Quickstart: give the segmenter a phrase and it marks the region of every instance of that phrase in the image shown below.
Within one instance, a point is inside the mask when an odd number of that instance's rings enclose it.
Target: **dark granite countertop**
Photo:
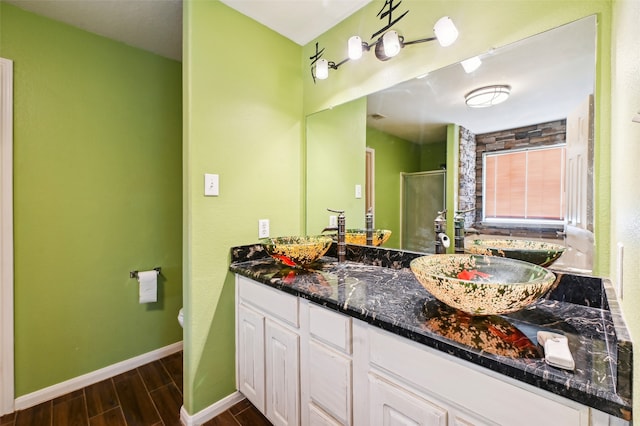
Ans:
[[[456,357],[626,420],[631,420],[632,344],[609,280],[599,278],[567,274],[557,271],[557,287],[529,308],[507,315],[483,317],[471,317],[461,314],[438,301],[420,285],[408,267],[411,260],[423,254],[396,250],[348,245],[347,262],[340,264],[335,260],[335,243],[326,256],[306,270],[292,269],[277,263],[265,253],[259,244],[231,248],[231,271],[283,291],[309,300]],[[575,372],[551,367],[545,363],[542,350],[536,343],[536,334],[540,329],[566,334],[576,365]]]

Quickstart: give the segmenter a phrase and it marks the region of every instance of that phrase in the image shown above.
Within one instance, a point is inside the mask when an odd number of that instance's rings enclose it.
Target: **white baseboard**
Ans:
[[[31,407],[93,384],[133,369],[148,363],[158,360],[177,352],[183,349],[183,342],[181,341],[141,355],[71,379],[48,387],[20,397],[15,400],[15,410],[17,411]]]
[[[245,399],[245,396],[238,391],[237,391],[198,412],[193,415],[189,415],[183,406],[181,407],[180,416],[181,423],[185,426],[199,426],[208,421],[232,407],[232,406]]]

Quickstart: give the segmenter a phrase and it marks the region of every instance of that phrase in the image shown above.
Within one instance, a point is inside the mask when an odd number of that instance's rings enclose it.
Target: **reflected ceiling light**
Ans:
[[[448,16],[446,16],[439,19],[434,26],[433,30],[436,37],[441,46],[444,47],[450,46],[452,44],[456,41],[459,34],[458,31],[453,22]]]
[[[463,61],[461,61],[461,64],[467,74],[471,73],[476,70],[480,67],[482,63],[481,59],[477,56],[470,58]]]
[[[510,94],[511,87],[507,85],[493,85],[480,88],[472,91],[465,95],[465,102],[469,107],[480,108],[493,106],[506,101]]]
[[[433,29],[435,36],[426,38],[409,41],[405,41],[404,37],[394,30],[390,30],[386,32],[374,42],[370,44],[362,41],[361,37],[357,36],[353,36],[348,39],[348,57],[340,62],[326,61],[326,74],[328,77],[328,69],[336,70],[347,61],[360,59],[365,51],[370,51],[373,47],[376,57],[380,60],[385,61],[397,55],[405,46],[437,40],[441,46],[446,47],[454,43],[458,36],[458,31],[453,22],[449,17],[446,16],[439,19],[435,24]],[[325,63],[321,63],[322,59],[316,61],[315,77],[318,79],[325,79],[324,69]]]

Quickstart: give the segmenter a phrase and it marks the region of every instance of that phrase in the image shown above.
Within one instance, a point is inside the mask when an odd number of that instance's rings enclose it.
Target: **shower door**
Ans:
[[[401,247],[406,250],[430,253],[435,253],[434,221],[439,211],[444,211],[446,204],[445,192],[446,184],[446,171],[441,170],[427,172],[411,173],[401,173],[402,183],[401,214],[402,221],[401,232]]]

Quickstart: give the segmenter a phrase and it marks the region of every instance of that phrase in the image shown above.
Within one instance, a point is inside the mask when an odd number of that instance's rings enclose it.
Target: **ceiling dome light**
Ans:
[[[356,60],[361,58],[363,53],[362,39],[358,36],[351,36],[348,41],[348,57],[352,60]]]
[[[453,22],[448,16],[446,16],[439,19],[435,24],[433,30],[438,41],[442,47],[446,47],[452,44],[457,40],[458,36],[458,31]]]
[[[465,99],[466,103],[469,107],[478,108],[490,107],[506,101],[510,94],[511,87],[507,85],[494,85],[480,88],[472,91],[465,95]]]
[[[320,59],[316,62],[315,71],[315,77],[318,79],[323,80],[328,78],[328,61],[325,59]]]

